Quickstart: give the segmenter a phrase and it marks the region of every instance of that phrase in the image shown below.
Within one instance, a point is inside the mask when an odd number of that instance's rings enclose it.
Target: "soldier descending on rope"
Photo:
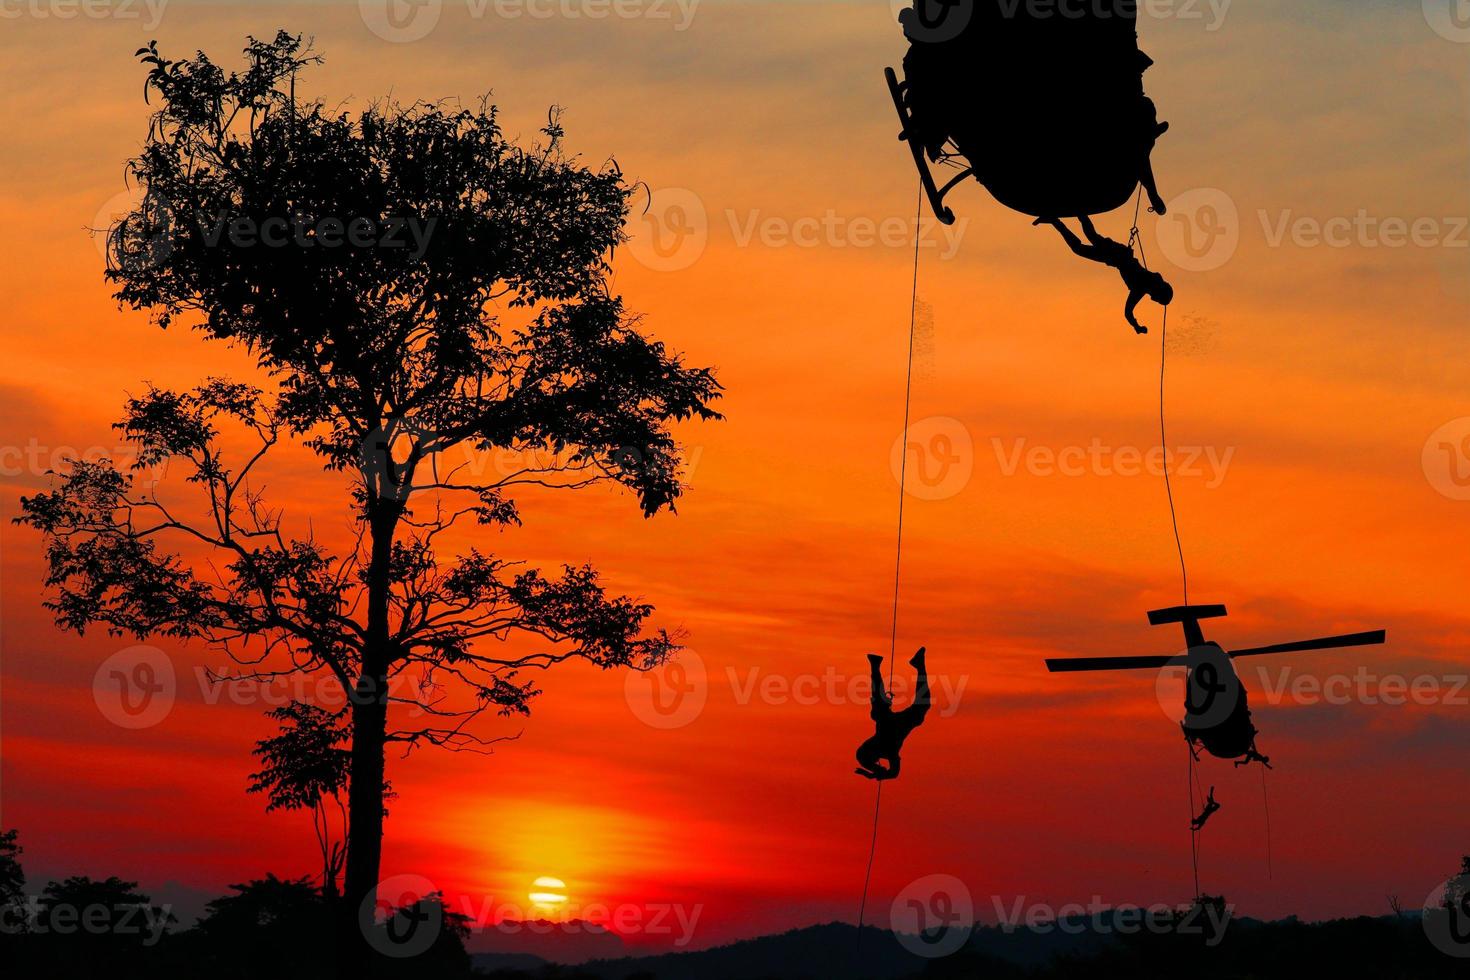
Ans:
[[[1214,813],[1218,811],[1221,807],[1214,797],[1214,786],[1210,790],[1202,812],[1191,821],[1191,830],[1198,831],[1202,829]]]
[[[876,733],[859,746],[856,755],[859,766],[855,771],[858,775],[879,781],[897,778],[900,770],[899,754],[905,740],[912,731],[921,725],[931,705],[931,695],[925,663],[925,649],[921,647],[909,662],[917,671],[914,703],[901,711],[895,712],[892,707],[892,695],[885,690],[881,670],[883,656],[869,654],[872,685],[871,710],[870,715],[876,726]]]

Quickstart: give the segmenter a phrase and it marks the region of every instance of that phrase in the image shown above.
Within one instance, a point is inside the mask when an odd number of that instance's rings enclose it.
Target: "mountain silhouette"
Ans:
[[[1462,978],[1463,965],[1431,946],[1415,915],[1368,917],[1307,924],[1293,918],[1272,922],[1233,918],[1223,941],[1211,948],[1194,938],[1145,932],[1128,935],[1101,935],[1086,919],[1066,920],[1069,932],[977,927],[966,946],[946,958],[928,959],[911,951],[918,939],[874,927],[863,927],[860,964],[856,959],[858,928],[847,923],[828,923],[698,951],[594,961],[571,967],[553,964],[514,968],[476,957],[476,967],[499,980],[742,980],[753,977],[799,980],[847,977],[881,980],[984,977],[988,980],[1072,980],[1079,977],[1186,977],[1208,980],[1275,978],[1286,980],[1308,975],[1389,978]]]
[[[542,963],[574,965],[593,960],[610,960],[627,956],[627,950],[621,937],[598,923],[574,919],[560,923],[542,919],[525,921],[507,920],[471,934],[464,944],[479,967],[492,965],[529,967]]]

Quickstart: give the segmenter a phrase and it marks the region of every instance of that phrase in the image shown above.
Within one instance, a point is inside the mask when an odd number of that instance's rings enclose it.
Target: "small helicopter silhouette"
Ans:
[[[1186,605],[1148,611],[1150,625],[1182,623],[1188,652],[1171,656],[1151,656],[1047,659],[1045,664],[1050,672],[1155,669],[1182,665],[1186,670],[1185,715],[1181,727],[1197,759],[1200,747],[1219,758],[1236,760],[1237,767],[1257,760],[1269,768],[1269,759],[1257,751],[1255,742],[1258,732],[1251,720],[1247,694],[1232,661],[1240,657],[1384,644],[1387,632],[1383,629],[1227,651],[1218,644],[1205,639],[1199,621],[1228,615],[1224,605]]]

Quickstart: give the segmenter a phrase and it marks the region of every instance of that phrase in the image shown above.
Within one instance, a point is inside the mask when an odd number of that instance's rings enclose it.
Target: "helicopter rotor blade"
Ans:
[[[1381,644],[1386,641],[1386,630],[1376,630],[1256,647],[1230,651],[1231,658],[1293,652],[1340,648]]]
[[[1172,665],[1183,665],[1183,658],[1178,655],[1164,656],[1107,657],[1091,658],[1052,658],[1045,661],[1047,667],[1050,672],[1070,672],[1145,669],[1157,669]]]

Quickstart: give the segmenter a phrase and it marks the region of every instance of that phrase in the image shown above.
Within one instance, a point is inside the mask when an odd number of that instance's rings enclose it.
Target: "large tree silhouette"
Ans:
[[[127,168],[143,192],[142,203],[109,232],[109,272],[120,303],[149,311],[159,326],[186,325],[252,353],[276,390],[210,377],[188,392],[151,388],[128,401],[119,429],[139,450],[134,464],[75,462],[50,491],[23,500],[22,518],[48,537],[50,607],[65,628],[202,639],[231,654],[251,676],[327,671],[350,695],[339,717],[349,739],[349,837],[343,894],[348,907],[370,900],[379,877],[386,746],[473,747],[483,742],[466,724],[483,710],[525,714],[538,689],[526,673],[577,657],[606,668],[654,666],[677,650],[676,636],[646,627],[650,605],[606,593],[590,566],[548,574],[475,547],[450,558],[435,549],[444,531],[476,521],[490,531],[520,522],[513,494],[521,487],[579,488],[606,481],[631,489],[646,516],[673,505],[680,492],[680,455],[669,426],[686,418],[716,419],[717,381],[648,338],[609,287],[609,252],[621,242],[632,189],[613,163],[593,169],[565,152],[555,112],[537,140],[523,147],[502,132],[493,106],[382,103],[355,114],[297,98],[298,74],[320,59],[284,31],[269,41],[249,40],[243,71],[226,72],[203,55],[168,61],[151,45],[138,53],[149,68],[144,95],[155,104],[143,149]],[[263,459],[286,438],[298,440],[344,477],[343,502],[358,526],[357,543],[338,552],[309,534],[292,537],[259,485]],[[185,504],[141,480],[142,469],[165,463],[198,497]],[[519,465],[489,474],[473,461],[490,451],[513,454]]]

